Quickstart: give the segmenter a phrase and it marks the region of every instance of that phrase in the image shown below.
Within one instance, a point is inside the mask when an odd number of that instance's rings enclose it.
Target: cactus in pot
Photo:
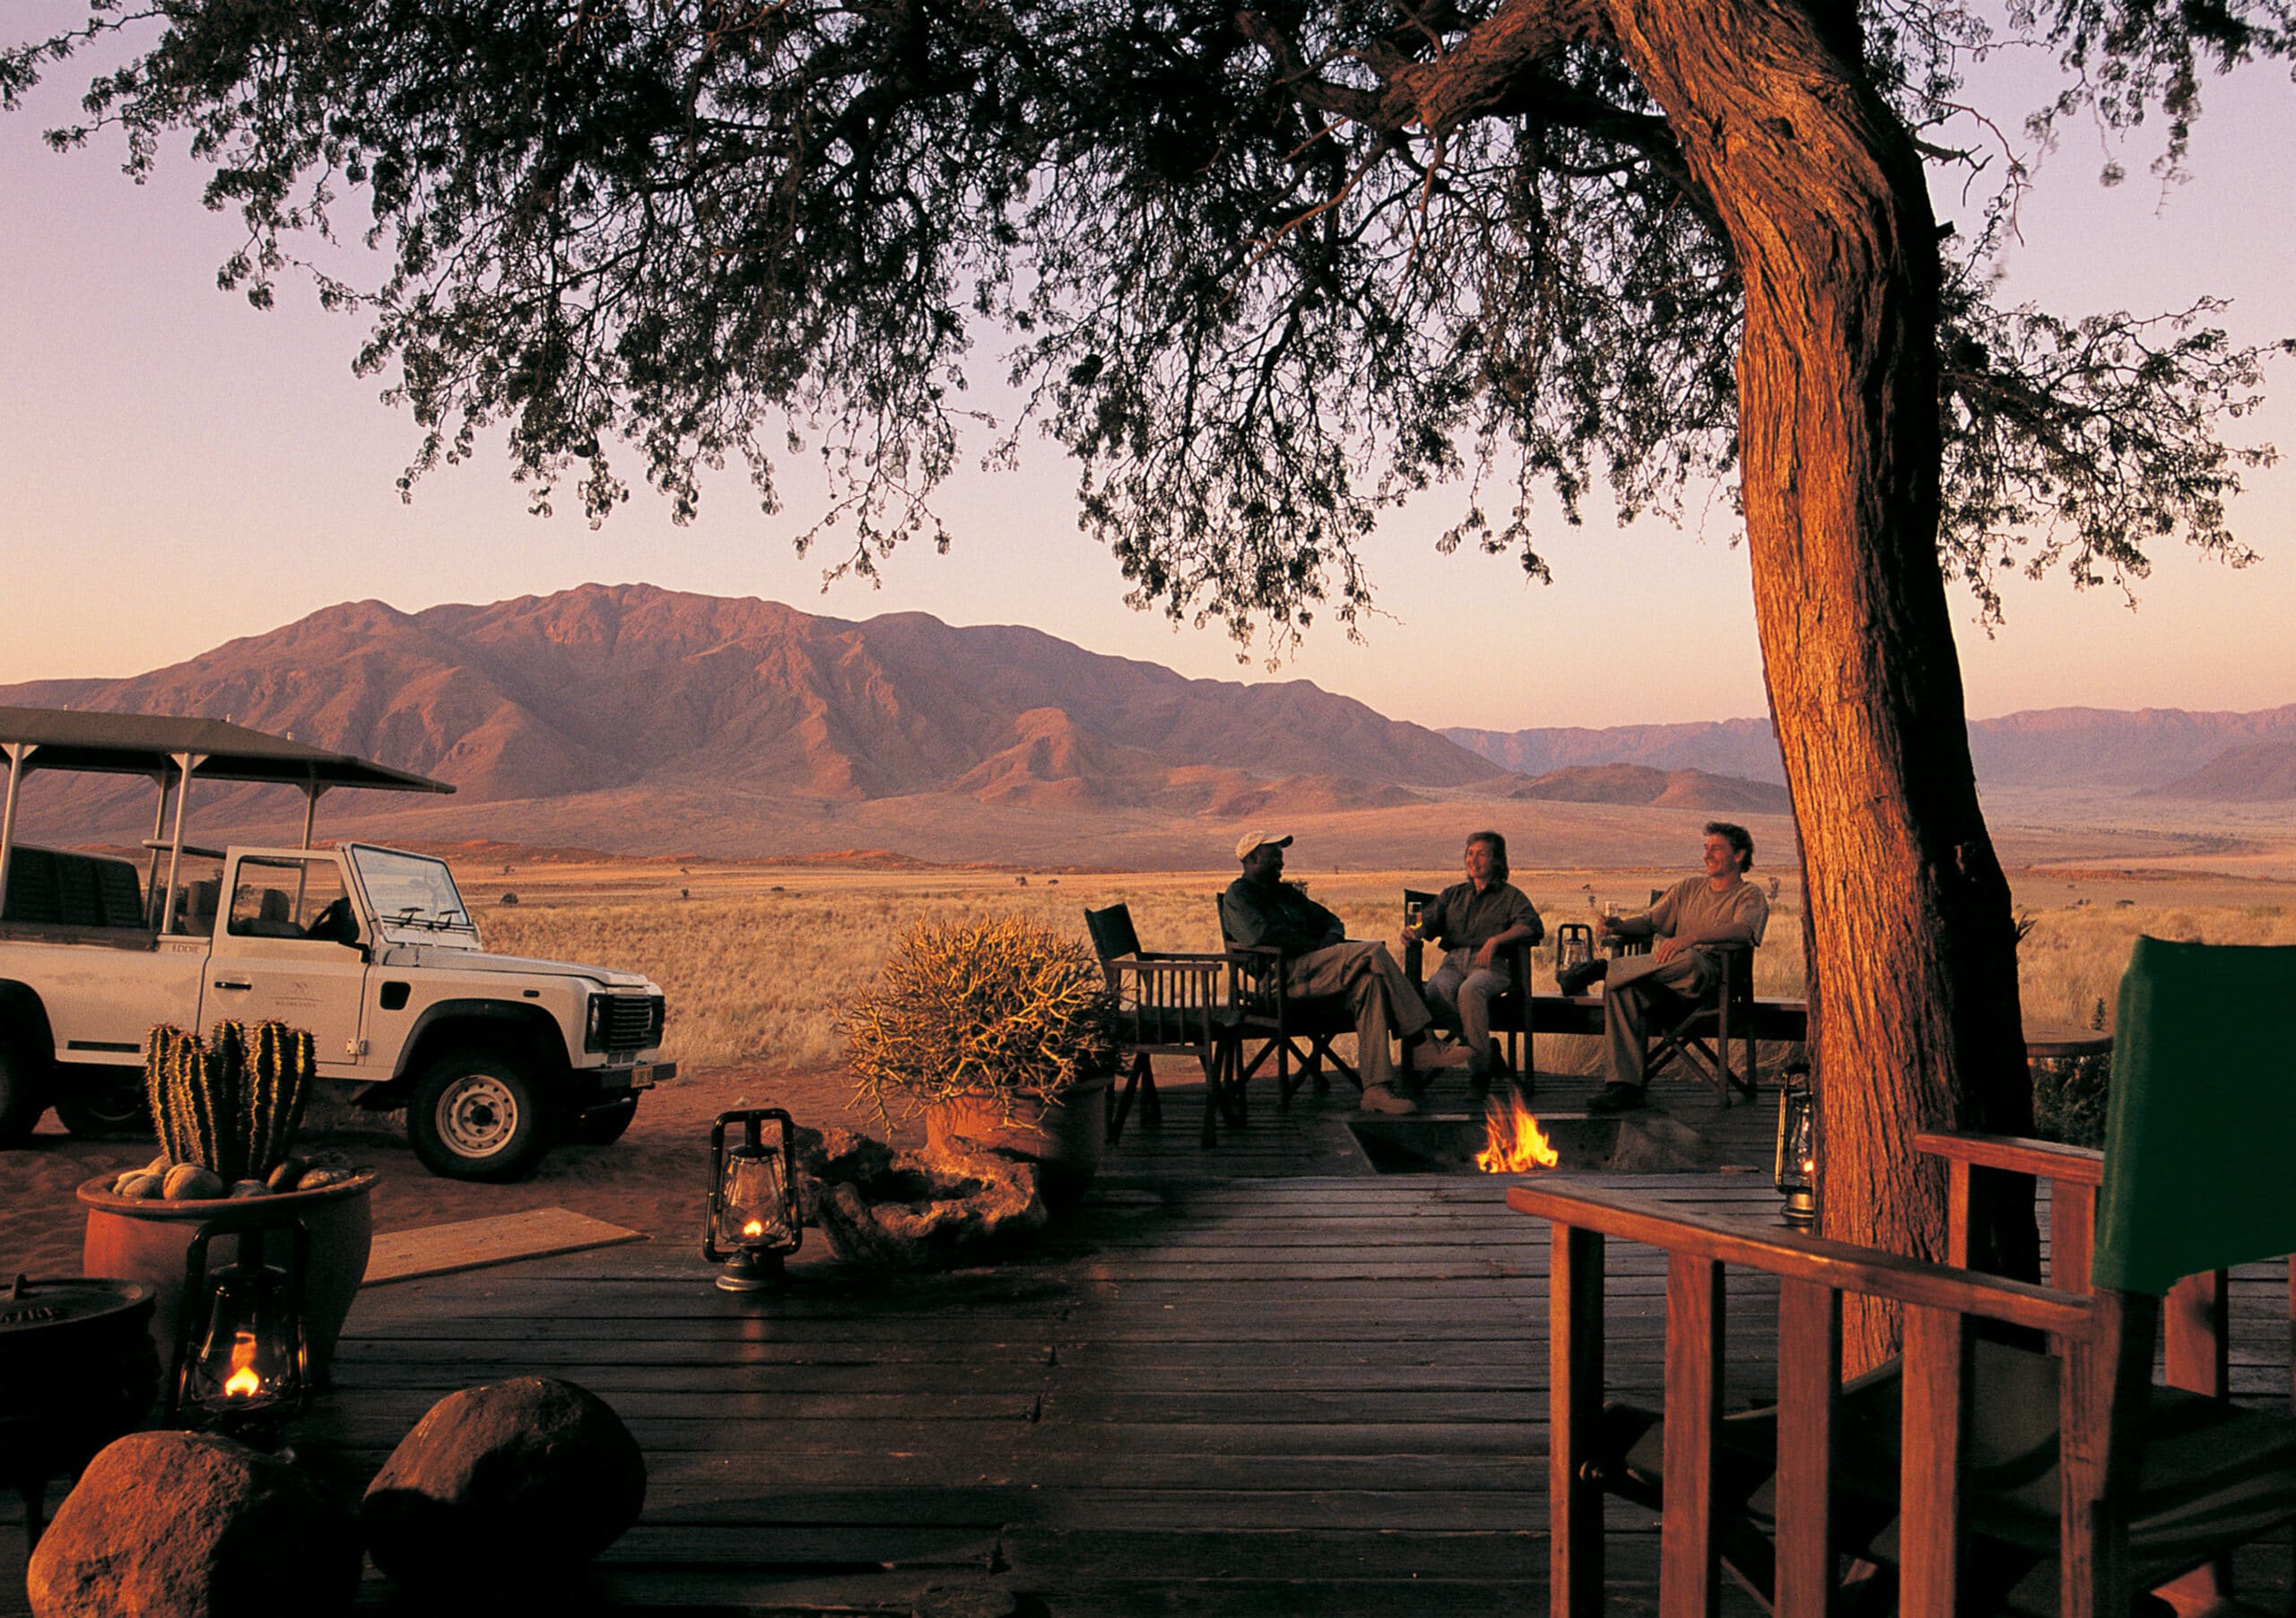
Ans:
[[[309,1169],[289,1153],[300,1124],[316,1062],[312,1035],[280,1022],[265,1022],[251,1029],[229,1021],[217,1022],[206,1039],[167,1024],[152,1029],[145,1050],[146,1091],[162,1154],[147,1167],[121,1175],[113,1189],[129,1197],[192,1200],[316,1188],[344,1171]]]

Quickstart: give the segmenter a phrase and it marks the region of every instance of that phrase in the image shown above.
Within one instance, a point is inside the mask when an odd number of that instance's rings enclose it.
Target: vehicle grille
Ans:
[[[610,1052],[633,1051],[659,1044],[666,1010],[664,996],[613,996],[605,997],[601,1029],[603,1048]]]

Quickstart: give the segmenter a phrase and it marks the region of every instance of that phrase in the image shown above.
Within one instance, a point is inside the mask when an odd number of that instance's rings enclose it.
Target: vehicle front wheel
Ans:
[[[48,1103],[45,1066],[4,1031],[0,1031],[0,1150],[19,1145],[30,1136]]]
[[[567,1139],[574,1144],[600,1146],[611,1144],[621,1138],[634,1119],[639,1098],[632,1095],[610,1105],[595,1109],[575,1119],[567,1131]]]
[[[544,1114],[529,1078],[514,1064],[493,1056],[457,1053],[434,1063],[417,1083],[409,1104],[408,1135],[417,1156],[435,1173],[447,1178],[494,1182],[514,1180],[532,1172],[548,1146]]]
[[[152,1123],[143,1074],[138,1069],[68,1069],[57,1075],[51,1098],[57,1117],[69,1133],[77,1137],[101,1139],[151,1133]]]

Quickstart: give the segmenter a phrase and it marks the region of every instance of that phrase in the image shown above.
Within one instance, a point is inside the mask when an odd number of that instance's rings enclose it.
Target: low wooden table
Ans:
[[[1534,1036],[1544,1033],[1598,1036],[1605,1028],[1604,1000],[1599,995],[1568,996],[1545,994],[1530,996],[1527,1002],[1528,1033]],[[2042,1024],[2026,1029],[2023,1035],[2028,1062],[2052,1061],[2109,1055],[2113,1044],[2109,1031]],[[1750,1006],[1753,1038],[1759,1041],[1805,1044],[1809,1036],[1807,1000],[1797,998],[1756,998]],[[1747,1014],[1743,1006],[1736,1014]]]
[[[2026,1028],[2023,1034],[2028,1062],[2066,1059],[2109,1055],[2113,1044],[2112,1035],[2105,1031],[2045,1026]]]

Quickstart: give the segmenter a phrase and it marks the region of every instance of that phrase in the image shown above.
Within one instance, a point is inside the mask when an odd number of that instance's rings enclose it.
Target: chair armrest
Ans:
[[[1109,970],[1120,979],[1133,979],[1136,984],[1192,979],[1218,983],[1228,964],[1225,957],[1218,954],[1195,955],[1172,955],[1160,954],[1139,958],[1124,958],[1109,962]]]
[[[1918,1132],[1914,1138],[1917,1149],[1931,1155],[1979,1167],[2006,1170],[2076,1185],[2100,1186],[2102,1153],[2097,1150],[2030,1138],[1968,1132]]]
[[[1257,1009],[1264,1013],[1272,1013],[1281,1019],[1283,1002],[1283,985],[1290,953],[1277,945],[1229,944],[1224,955],[1229,973],[1229,998],[1231,1008]]]
[[[1683,1257],[1761,1271],[1787,1280],[2074,1336],[2085,1335],[2091,1316],[2088,1302],[2076,1294],[1785,1230],[1767,1229],[1737,1220],[1683,1211],[1679,1206],[1633,1194],[1533,1182],[1509,1187],[1508,1206],[1561,1226],[1642,1243]]]
[[[2026,1175],[2048,1181],[2051,1188],[2052,1228],[2049,1271],[2052,1283],[2068,1292],[2089,1292],[2097,1205],[2101,1180],[2102,1153],[2095,1150],[2026,1138],[1969,1132],[1920,1132],[1914,1138],[1918,1151],[1944,1159],[1948,1164],[1947,1258],[1955,1265],[1967,1265],[1973,1227],[1972,1179],[1977,1170]]]

